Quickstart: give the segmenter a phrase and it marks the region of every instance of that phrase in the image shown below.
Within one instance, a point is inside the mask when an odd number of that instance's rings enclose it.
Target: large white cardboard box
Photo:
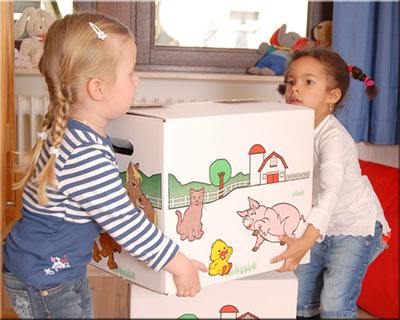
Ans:
[[[284,318],[289,319],[296,319],[297,291],[297,279],[293,273],[279,273],[274,271],[264,273],[203,288],[194,298],[179,298],[174,295],[163,295],[136,285],[131,286],[130,318],[175,319],[270,319]]]
[[[280,264],[271,265],[268,260],[284,251],[286,246],[279,244],[278,236],[283,233],[298,237],[302,235],[306,226],[305,219],[311,209],[314,114],[312,109],[275,102],[220,103],[212,102],[178,104],[155,108],[137,108],[110,124],[108,132],[110,137],[121,139],[134,146],[134,153],[123,145],[116,149],[121,176],[135,205],[143,208],[149,219],[158,225],[166,235],[178,243],[183,253],[204,263],[209,269],[208,273],[201,274],[201,284],[205,286],[240,278],[276,269]],[[162,293],[176,293],[172,277],[164,271],[154,272],[122,250],[108,238],[107,234],[102,234],[96,243],[100,252],[108,252],[109,256],[104,258],[98,255],[94,265],[132,282]]]

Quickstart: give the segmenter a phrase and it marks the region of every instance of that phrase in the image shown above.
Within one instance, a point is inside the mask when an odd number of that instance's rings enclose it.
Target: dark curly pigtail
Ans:
[[[371,99],[377,96],[379,92],[378,88],[375,84],[373,80],[371,79],[359,68],[358,67],[349,65],[348,70],[353,78],[355,79],[363,82],[366,88],[365,91],[368,97]]]
[[[286,91],[286,84],[282,83],[284,84],[279,84],[277,88],[277,91],[282,95],[284,95]]]

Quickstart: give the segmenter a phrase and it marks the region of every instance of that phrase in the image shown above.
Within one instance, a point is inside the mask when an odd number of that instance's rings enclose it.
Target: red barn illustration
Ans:
[[[249,153],[249,165],[250,181],[250,185],[253,185],[275,183],[285,181],[286,177],[286,170],[288,167],[285,160],[281,155],[274,151],[267,156],[265,155],[267,154],[265,148],[259,144],[255,144],[250,148]]]

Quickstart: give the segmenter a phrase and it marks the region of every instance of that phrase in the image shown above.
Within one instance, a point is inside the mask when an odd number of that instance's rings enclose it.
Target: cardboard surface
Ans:
[[[268,261],[286,249],[278,241],[278,235],[284,233],[298,237],[304,232],[306,218],[311,207],[314,116],[312,109],[278,103],[255,102],[237,103],[223,103],[203,102],[155,108],[141,108],[110,123],[108,134],[112,137],[129,141],[134,147],[134,155],[116,154],[123,182],[130,162],[136,164],[136,171],[141,175],[140,188],[154,209],[150,213],[166,235],[178,243],[183,253],[202,262],[209,267],[209,272],[201,275],[202,287],[277,269],[281,264],[270,265]],[[110,270],[107,258],[93,263],[103,269],[132,282],[162,293],[175,293],[175,288],[170,275],[162,271],[155,273],[123,251],[112,254],[117,266]]]
[[[203,288],[197,296],[181,298],[176,296],[160,294],[136,285],[131,285],[131,318],[142,318],[199,319],[268,319],[276,319],[281,318],[292,319],[296,318],[297,288],[297,279],[293,273],[278,273],[273,271],[245,278]]]

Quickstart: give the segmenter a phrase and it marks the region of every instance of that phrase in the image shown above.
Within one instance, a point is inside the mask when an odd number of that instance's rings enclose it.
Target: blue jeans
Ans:
[[[375,228],[375,232],[374,236],[359,236],[341,235],[329,236],[325,238],[323,242],[315,244],[311,250],[310,263],[300,265],[295,272],[298,278],[299,287],[298,291],[297,314],[298,317],[311,317],[319,314],[321,318],[337,319],[342,318],[353,319],[357,318],[357,308],[356,303],[361,290],[361,285],[369,264],[386,248],[386,244],[382,242],[382,226],[377,222]]]
[[[3,270],[3,276],[4,286],[12,303],[14,310],[20,318],[61,318],[65,319],[70,318],[93,318],[92,309],[92,305],[91,290],[86,276],[78,280],[60,284],[54,287],[48,288],[41,288],[28,286],[18,279],[11,273]]]

